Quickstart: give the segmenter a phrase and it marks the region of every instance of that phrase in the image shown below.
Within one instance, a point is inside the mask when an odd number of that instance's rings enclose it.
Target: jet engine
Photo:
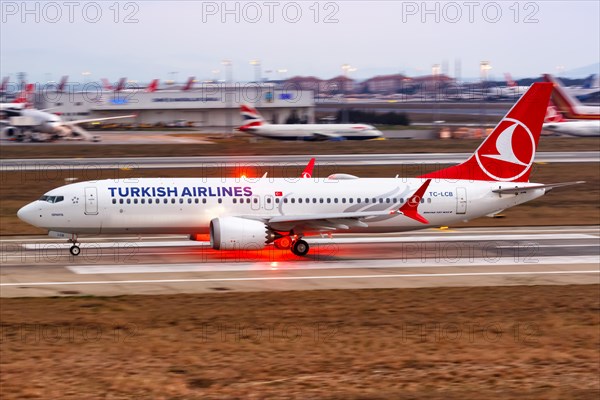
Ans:
[[[265,224],[259,221],[236,217],[224,217],[211,220],[210,225],[210,240],[212,248],[218,250],[261,250],[265,245],[273,240],[273,233],[267,228]]]
[[[20,129],[17,128],[13,126],[9,126],[2,129],[2,138],[13,139],[19,137],[20,133]]]

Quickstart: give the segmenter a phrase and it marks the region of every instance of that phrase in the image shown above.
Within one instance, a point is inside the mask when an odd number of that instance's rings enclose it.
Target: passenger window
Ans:
[[[145,199],[143,198],[140,200],[141,204],[145,204]]]
[[[351,198],[349,198],[349,203],[353,203],[353,199]]]
[[[138,199],[136,199],[138,198],[134,199],[134,204],[138,204]]]
[[[256,198],[254,198],[253,201],[253,203],[257,204],[258,203],[258,199]]]
[[[112,204],[116,204],[116,199],[112,199]]]
[[[344,198],[342,198],[342,203],[346,203],[346,199]]]
[[[184,200],[183,198],[180,198],[179,201],[180,204],[183,204]]]
[[[175,198],[172,198],[171,201],[172,204],[175,204],[176,200]]]
[[[124,200],[122,198],[120,199],[119,200],[119,204],[123,204]]]
[[[390,198],[386,198],[385,200],[387,201],[385,202],[389,204],[390,202]]]
[[[129,204],[131,203],[131,199],[128,198],[126,201],[128,205]]]
[[[288,199],[286,198],[283,199],[284,203],[288,204],[286,203],[288,203]]]
[[[338,204],[336,203],[338,203],[338,198],[334,198],[334,203]]]
[[[319,203],[323,203],[324,201],[323,197],[322,199],[321,197],[319,200]]]
[[[379,198],[379,202],[380,204],[383,203],[383,198]]]
[[[269,197],[268,196],[266,200],[268,204],[271,204],[271,198]]]
[[[168,202],[168,199],[165,198],[163,202],[165,204],[169,203]]]
[[[295,203],[295,199],[293,197],[291,200],[291,203]]]
[[[153,203],[153,199],[151,198],[148,199],[148,204],[152,204]]]
[[[192,203],[192,199],[190,198],[188,198],[188,202],[187,200],[188,204],[190,204]]]
[[[431,198],[428,198],[427,201],[427,203],[431,203]]]
[[[197,198],[194,199],[195,204],[198,204],[199,203],[199,199]]]
[[[327,198],[327,203],[331,203],[331,198]]]
[[[237,199],[235,198],[232,199],[233,204],[236,204],[237,203]]]
[[[207,200],[206,198],[203,198],[202,201],[203,204],[206,204]]]
[[[278,198],[275,199],[276,204],[279,204],[280,203],[280,199]]]
[[[302,198],[299,198],[298,201],[298,203],[302,203]]]
[[[222,203],[222,199],[220,198],[218,198],[218,203],[221,204]]]

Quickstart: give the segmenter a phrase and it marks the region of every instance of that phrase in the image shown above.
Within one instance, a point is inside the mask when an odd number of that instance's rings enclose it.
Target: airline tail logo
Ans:
[[[528,171],[534,159],[536,146],[534,137],[529,128],[520,121],[510,118],[506,118],[496,127],[500,132],[497,136],[495,141],[486,141],[475,153],[476,159],[483,172],[491,178],[500,181],[512,181],[518,178]]]
[[[551,100],[548,106],[545,117],[544,122],[548,123],[557,122],[561,122],[565,121],[565,120],[562,114],[558,109],[553,103]]]
[[[527,182],[534,159],[537,145],[541,132],[553,85],[549,83],[535,83],[518,101],[469,159],[461,164],[423,175],[422,178],[431,178],[455,180],[470,180],[516,182]]]
[[[257,110],[256,112],[256,108],[248,106],[244,104],[241,106],[242,119],[243,117],[245,122],[256,121],[263,121],[263,118]]]

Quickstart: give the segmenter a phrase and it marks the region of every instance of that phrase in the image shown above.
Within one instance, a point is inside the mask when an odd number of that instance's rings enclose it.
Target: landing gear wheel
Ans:
[[[79,246],[75,245],[74,245],[70,247],[70,253],[74,256],[76,256],[80,254],[81,250]]]
[[[275,240],[274,244],[277,249],[290,249],[292,245],[292,240],[289,236],[285,236]]]
[[[295,255],[299,256],[303,256],[307,254],[309,250],[309,246],[307,242],[303,240],[298,240],[293,244],[292,251]]]

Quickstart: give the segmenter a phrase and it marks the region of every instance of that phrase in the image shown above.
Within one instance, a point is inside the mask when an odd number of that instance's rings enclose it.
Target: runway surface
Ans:
[[[182,236],[102,237],[82,239],[82,254],[76,257],[69,255],[66,242],[45,237],[5,237],[1,242],[0,293],[1,297],[42,296],[154,294],[245,291],[462,286],[570,284],[600,284],[600,226],[583,227],[483,228],[452,230],[433,229],[401,234],[359,236],[355,235],[337,235],[332,238],[308,237],[312,249],[308,257],[298,257],[285,250],[277,250],[270,246],[260,251],[213,251],[207,242],[193,242]]]
[[[0,167],[3,172],[18,171],[33,171],[43,169],[70,169],[87,168],[110,169],[129,168],[133,169],[218,167],[235,166],[303,166],[313,155],[292,155],[276,156],[213,156],[191,157],[141,157],[119,158],[84,158],[74,159],[70,158],[44,159],[10,159],[0,160]],[[346,165],[395,165],[420,163],[427,164],[449,164],[462,162],[469,157],[471,153],[435,153],[417,154],[357,154],[335,155],[317,155],[317,162],[321,165],[325,164]],[[600,162],[600,152],[596,151],[580,152],[542,152],[536,153],[535,162],[568,163]]]

